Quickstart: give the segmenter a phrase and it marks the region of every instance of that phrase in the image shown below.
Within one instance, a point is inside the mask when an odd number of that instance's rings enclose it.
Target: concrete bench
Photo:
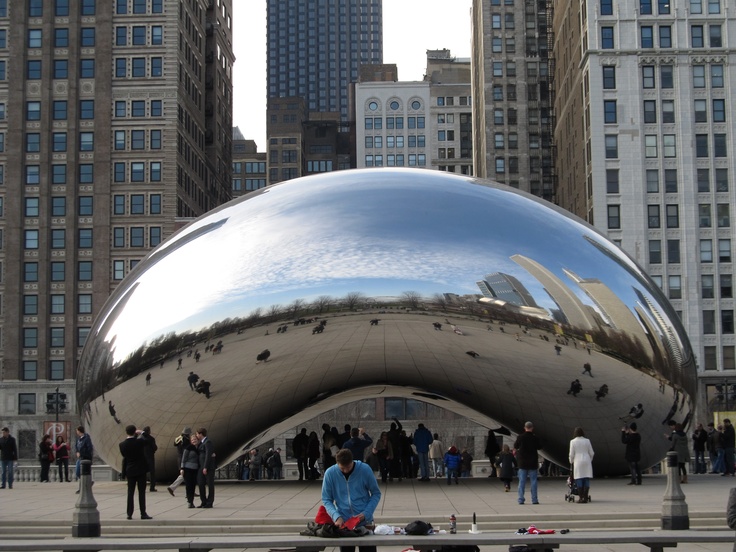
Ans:
[[[214,549],[240,549],[244,548],[281,550],[288,549],[300,552],[315,552],[339,546],[388,546],[398,550],[411,547],[417,550],[438,550],[445,546],[494,546],[525,545],[531,550],[538,551],[561,548],[567,545],[640,544],[655,552],[663,552],[665,548],[673,548],[681,544],[733,543],[735,535],[731,530],[694,530],[674,531],[663,530],[659,531],[574,531],[566,534],[536,535],[521,536],[498,532],[446,534],[426,536],[395,535],[329,539],[296,535],[244,535],[161,538],[129,538],[115,537],[39,539],[27,540],[17,539],[0,541],[0,552],[23,552],[44,551],[83,552],[113,550],[177,550],[181,552],[208,552]]]

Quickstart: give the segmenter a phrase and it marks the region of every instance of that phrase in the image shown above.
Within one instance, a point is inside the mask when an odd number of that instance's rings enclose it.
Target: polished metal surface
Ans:
[[[120,468],[119,444],[126,424],[150,425],[160,444],[156,468],[166,478],[177,468],[172,442],[184,426],[209,428],[220,466],[237,457],[244,448],[267,440],[330,408],[361,398],[384,396],[412,397],[459,412],[490,427],[500,424],[517,433],[531,419],[550,459],[565,466],[573,427],[583,426],[595,449],[595,475],[627,473],[619,432],[625,420],[636,420],[643,437],[643,463],[652,464],[662,459],[669,445],[662,435],[668,419],[687,423],[694,408],[696,369],[690,345],[677,316],[659,289],[628,256],[587,224],[540,200],[490,182],[438,172],[406,169],[340,171],[289,181],[240,198],[194,221],[156,249],[120,284],[96,321],[83,352],[78,371],[78,403],[101,458]],[[191,370],[210,383],[210,396],[192,391],[186,379]],[[576,397],[566,391],[577,377],[584,388]],[[628,414],[640,402],[643,412]]]

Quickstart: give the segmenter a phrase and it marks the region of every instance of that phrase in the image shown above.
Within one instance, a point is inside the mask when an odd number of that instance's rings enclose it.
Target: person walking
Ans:
[[[59,482],[70,482],[69,475],[69,457],[70,453],[69,448],[62,435],[58,435],[53,446],[54,451],[59,473]]]
[[[590,440],[586,438],[582,427],[575,427],[573,434],[573,438],[570,442],[569,453],[569,460],[575,481],[579,494],[579,503],[585,503],[589,502],[589,496],[590,480],[593,476],[592,463],[594,452]]]
[[[292,442],[292,453],[297,462],[299,477],[299,481],[302,481],[305,477],[310,480],[310,473],[307,460],[308,460],[308,446],[309,440],[306,428],[302,428],[299,433],[294,438]]]
[[[134,498],[137,487],[140,515],[142,520],[153,519],[146,513],[146,475],[148,471],[148,467],[145,455],[145,441],[139,438],[141,432],[133,424],[126,426],[126,439],[118,445],[123,459],[122,472],[127,480],[127,519],[131,521],[134,510]]]
[[[680,423],[676,423],[672,432],[667,438],[671,441],[670,451],[673,451],[677,453],[677,457],[679,472],[681,476],[681,483],[685,484],[688,483],[687,472],[687,465],[690,460],[689,448],[688,443],[688,439]]]
[[[216,467],[216,457],[213,443],[207,435],[207,429],[203,427],[197,430],[197,436],[200,441],[199,446],[201,456],[200,457],[199,487],[201,503],[199,508],[212,508],[214,503],[215,490],[214,489],[214,482]]]
[[[433,440],[430,446],[429,453],[429,458],[432,463],[434,478],[443,477],[444,475],[444,447],[436,432],[433,436]]]
[[[88,459],[91,463],[93,459],[94,450],[92,442],[84,427],[80,425],[76,429],[77,440],[75,445],[76,455],[76,461],[75,474],[79,482],[79,487],[76,492],[78,495],[81,491],[81,473],[82,469],[81,462]]]
[[[498,477],[503,483],[505,492],[510,492],[510,485],[514,475],[515,468],[517,465],[516,459],[510,449],[509,445],[504,444],[497,458],[493,459],[495,464],[498,469]]]
[[[15,465],[18,459],[18,452],[16,439],[11,435],[8,427],[3,427],[0,439],[0,462],[2,466],[2,476],[0,488],[6,488],[6,483],[8,488],[12,489],[14,480],[14,471]]]
[[[336,464],[325,471],[322,487],[321,501],[327,513],[338,528],[342,528],[348,522],[355,522],[354,526],[364,526],[373,523],[373,515],[381,498],[381,492],[372,469],[366,464],[353,458],[351,452],[347,449],[340,449],[335,456]],[[359,552],[376,552],[376,546],[359,546]],[[340,546],[340,552],[354,552],[355,546]]]
[[[192,431],[190,427],[184,427],[182,432],[174,441],[174,446],[177,448],[178,464],[181,468],[182,459],[184,450],[191,445],[191,439]],[[186,481],[184,475],[180,473],[180,474],[167,488],[167,490],[172,497],[175,496],[175,491],[178,486]],[[199,443],[198,439],[196,443]]]
[[[539,504],[538,499],[538,486],[537,482],[539,465],[538,458],[539,452],[542,448],[542,444],[540,440],[534,433],[534,427],[532,421],[527,421],[524,426],[524,432],[518,436],[514,445],[517,461],[519,467],[518,472],[519,481],[518,488],[518,504],[525,504],[525,490],[527,477],[530,480],[532,504]]]
[[[40,482],[49,482],[49,477],[50,467],[54,459],[53,443],[50,434],[45,434],[39,444],[39,458],[41,466]]]
[[[462,461],[461,455],[457,448],[453,444],[444,455],[444,461],[447,477],[447,484],[450,485],[453,477],[456,484],[459,484],[458,477],[460,472]]]
[[[631,479],[628,485],[641,485],[642,480],[642,476],[639,464],[641,457],[640,447],[641,443],[641,436],[637,431],[637,426],[636,422],[632,422],[628,425],[621,429],[621,442],[626,445],[625,454],[625,460],[629,463],[631,475]]]

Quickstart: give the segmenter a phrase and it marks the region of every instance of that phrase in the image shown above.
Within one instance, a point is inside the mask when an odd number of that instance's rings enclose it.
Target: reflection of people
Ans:
[[[363,526],[372,522],[374,512],[381,498],[381,493],[372,469],[362,462],[353,460],[352,454],[346,449],[340,449],[336,455],[337,463],[326,470],[322,487],[322,502],[328,514],[338,528],[342,528],[347,522],[357,522],[357,526]],[[376,546],[359,546],[360,552],[376,552]],[[354,546],[340,547],[341,552],[354,552]]]
[[[257,360],[256,364],[260,363],[261,361],[266,362],[267,362],[270,355],[271,354],[269,350],[265,348],[265,350],[258,354],[257,356]]]
[[[609,390],[607,384],[603,384],[599,389],[595,391],[596,399],[598,401],[607,395]]]
[[[114,419],[117,424],[119,424],[122,422],[117,418],[116,414],[116,410],[114,405],[110,399],[108,402],[108,406],[110,414]]]
[[[127,520],[132,519],[134,508],[134,496],[137,487],[138,494],[140,515],[142,520],[152,519],[146,512],[146,500],[145,496],[146,488],[146,475],[148,467],[145,455],[146,442],[138,437],[141,432],[133,425],[127,425],[126,430],[127,438],[118,445],[123,458],[123,467],[122,471],[127,479]]]
[[[576,427],[573,434],[573,438],[570,442],[569,455],[569,459],[573,474],[579,494],[579,503],[585,503],[589,502],[589,494],[590,480],[593,476],[592,463],[594,453],[590,441],[585,437],[582,427]]]
[[[642,403],[638,403],[637,405],[632,406],[628,414],[625,416],[618,418],[625,422],[633,421],[632,420],[641,418],[644,413],[644,411]]]
[[[590,363],[586,362],[583,366],[584,369],[582,373],[583,375],[587,373],[590,377],[593,377],[592,372],[592,368]]]
[[[567,394],[572,394],[575,398],[582,389],[582,386],[579,380],[580,379],[576,379],[572,382],[571,382],[569,390],[568,389]]]
[[[626,445],[625,454],[625,460],[629,463],[631,472],[631,480],[627,485],[640,485],[642,480],[641,471],[638,464],[641,457],[640,448],[641,440],[641,436],[637,431],[637,423],[631,422],[628,427],[623,427],[621,435],[622,443]]]
[[[534,427],[532,422],[528,421],[525,424],[523,433],[519,435],[514,445],[517,452],[516,456],[519,468],[518,473],[519,480],[518,491],[518,504],[524,504],[525,500],[524,496],[527,477],[531,480],[531,495],[533,504],[538,504],[537,484],[538,468],[538,452],[542,447],[541,441],[534,433]]]

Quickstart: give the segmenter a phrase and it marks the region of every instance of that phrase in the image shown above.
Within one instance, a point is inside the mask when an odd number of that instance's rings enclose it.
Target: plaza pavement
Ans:
[[[401,527],[415,519],[422,519],[441,529],[447,529],[449,514],[457,513],[459,532],[468,531],[472,515],[476,513],[480,530],[512,533],[531,524],[543,529],[596,530],[659,528],[666,482],[665,475],[646,476],[642,486],[627,486],[625,478],[597,479],[592,482],[591,492],[592,502],[586,505],[565,501],[567,486],[564,478],[539,478],[539,505],[532,505],[527,491],[527,504],[518,506],[515,492],[504,493],[500,480],[488,478],[461,479],[459,485],[447,485],[444,480],[394,482],[381,485],[382,499],[375,515],[376,522]],[[313,518],[320,504],[320,483],[291,481],[218,482],[214,509],[187,509],[183,486],[177,490],[177,497],[171,498],[164,485],[159,485],[159,492],[147,493],[148,511],[154,520],[125,520],[126,482],[97,481],[92,489],[97,502],[103,536],[160,536],[204,534],[273,533],[297,533]],[[0,539],[70,536],[77,483],[15,482],[14,489],[0,489]],[[736,478],[713,475],[690,475],[690,483],[682,486],[693,528],[726,529],[726,506],[729,490],[736,485]],[[648,550],[640,545],[614,546],[602,545],[594,548],[587,546],[567,546],[565,552],[589,550],[628,552]],[[732,544],[679,546],[680,550],[722,552],[731,551]],[[400,552],[380,546],[380,552]],[[501,550],[505,547],[483,547],[489,550]]]

